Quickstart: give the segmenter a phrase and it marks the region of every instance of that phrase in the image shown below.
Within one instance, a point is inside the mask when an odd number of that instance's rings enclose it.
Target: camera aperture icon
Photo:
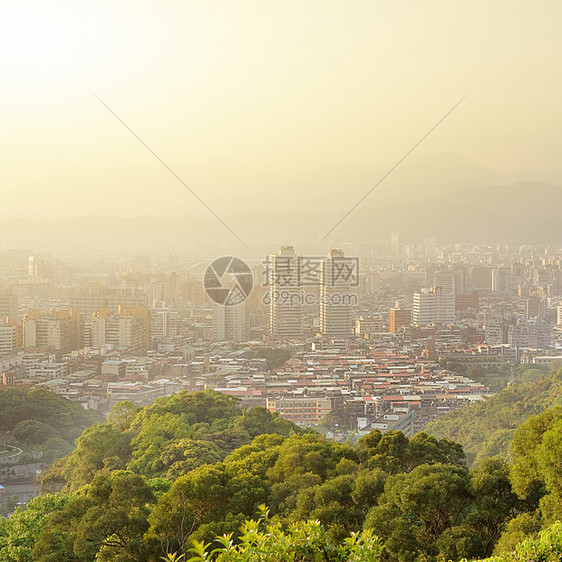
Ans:
[[[248,264],[239,258],[232,256],[225,256],[214,260],[206,269],[204,277],[204,284],[205,290],[209,297],[216,303],[227,306],[232,306],[242,303],[249,295],[253,286],[253,274]]]

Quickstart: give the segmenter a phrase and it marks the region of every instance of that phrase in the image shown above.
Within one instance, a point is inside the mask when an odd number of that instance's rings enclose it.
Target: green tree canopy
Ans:
[[[116,471],[109,475],[98,474],[92,482],[67,503],[64,509],[53,513],[46,521],[33,550],[33,560],[43,561],[60,560],[70,561],[111,560],[122,562],[142,562],[147,560],[147,547],[142,538],[148,527],[149,504],[155,500],[152,489],[143,477],[123,471]]]
[[[0,518],[0,562],[24,562],[32,560],[32,550],[38,538],[46,523],[48,514],[62,511],[72,499],[72,495],[62,494],[44,495],[33,499],[24,507],[18,506],[15,511],[8,519]]]

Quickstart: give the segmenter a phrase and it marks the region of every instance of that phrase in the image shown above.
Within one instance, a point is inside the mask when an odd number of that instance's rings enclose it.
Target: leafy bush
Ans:
[[[381,559],[383,547],[381,541],[368,530],[352,534],[339,544],[334,544],[323,526],[317,521],[298,522],[292,525],[285,531],[279,523],[270,523],[266,507],[260,505],[261,517],[257,520],[249,520],[244,523],[241,534],[236,543],[232,540],[232,534],[215,539],[221,545],[213,549],[205,543],[195,541],[194,546],[190,551],[193,555],[188,562],[202,562],[213,560],[220,562],[291,562],[297,560],[304,562],[322,561],[329,562],[376,562]]]

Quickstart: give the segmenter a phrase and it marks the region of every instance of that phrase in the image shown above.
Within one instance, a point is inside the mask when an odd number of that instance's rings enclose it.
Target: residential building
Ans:
[[[304,293],[299,276],[299,262],[293,246],[281,246],[278,255],[272,255],[270,259],[269,284],[269,323],[271,336],[281,339],[301,339],[304,334]]]
[[[5,324],[7,325],[0,325],[0,355],[12,353],[12,352],[16,347],[16,326]]]
[[[403,309],[399,306],[395,306],[394,308],[389,309],[389,324],[388,331],[392,333],[398,332],[402,327],[406,327],[410,325],[412,321],[412,311]]]
[[[527,299],[525,303],[525,317],[527,320],[538,317],[545,318],[546,310],[546,301],[544,297],[539,296],[535,295],[530,295]]]
[[[342,269],[346,267],[344,251],[332,248],[328,257],[323,261],[321,271],[320,314],[320,332],[324,335],[330,337],[340,337],[347,338],[352,335],[352,320],[351,301],[352,297],[350,281],[346,275],[341,275]]]
[[[45,349],[49,349],[60,350],[65,353],[79,349],[83,346],[80,313],[77,309],[65,310],[51,310],[49,315],[43,315],[37,310],[28,310],[28,314],[24,319],[24,333],[25,347],[35,347]]]
[[[444,293],[439,286],[431,288],[425,288],[420,291],[414,293],[413,302],[412,320],[415,325],[422,326],[433,324],[450,324],[455,322],[455,295],[451,293]]]
[[[330,399],[325,397],[295,396],[288,395],[275,398],[267,398],[266,403],[266,408],[271,412],[276,412],[284,418],[289,420],[298,425],[310,426],[319,424],[331,411],[332,407]]]
[[[248,339],[247,320],[247,309],[245,303],[243,302],[238,304],[230,306],[221,305],[216,303],[213,308],[213,331],[214,339],[221,341],[244,341]]]

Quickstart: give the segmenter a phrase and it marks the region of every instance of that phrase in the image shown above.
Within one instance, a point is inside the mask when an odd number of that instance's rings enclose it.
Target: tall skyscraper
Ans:
[[[303,338],[304,333],[304,293],[299,277],[299,262],[293,246],[282,246],[277,255],[270,256],[269,273],[269,324],[271,336],[281,339]]]
[[[350,337],[352,333],[351,293],[349,281],[343,276],[338,275],[338,263],[343,264],[344,253],[342,250],[332,249],[328,257],[322,262],[321,279],[320,310],[320,330],[323,335],[334,337]]]
[[[492,290],[492,268],[485,266],[481,266],[479,267],[473,267],[470,276],[471,290]]]
[[[435,273],[433,282],[430,285],[436,287],[441,287],[444,293],[449,293],[462,294],[465,290],[464,270],[460,269],[455,270],[443,270]]]

